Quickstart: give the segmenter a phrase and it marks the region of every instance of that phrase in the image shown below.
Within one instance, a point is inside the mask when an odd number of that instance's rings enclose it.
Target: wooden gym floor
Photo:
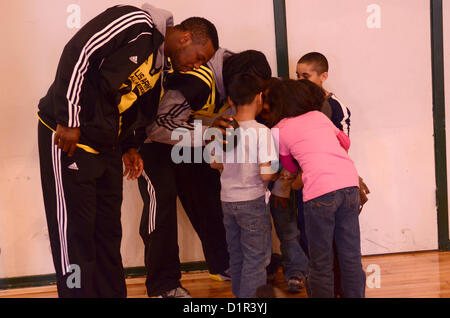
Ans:
[[[372,271],[367,273],[369,285],[366,290],[366,297],[371,298],[450,298],[450,252],[434,252],[426,252],[363,257],[363,266],[365,270],[369,265],[374,264],[370,267],[380,268],[379,289],[376,285],[376,273]],[[190,272],[183,274],[182,281],[183,286],[188,289],[194,298],[232,298],[231,282],[218,282],[210,279],[207,272]],[[0,290],[0,298],[50,298],[57,297],[56,286],[46,286],[21,289]],[[128,298],[146,298],[145,278],[127,278]],[[286,290],[286,285],[280,270],[275,279],[274,285],[277,289],[277,296],[289,298],[307,298],[305,290],[298,294],[289,294]]]

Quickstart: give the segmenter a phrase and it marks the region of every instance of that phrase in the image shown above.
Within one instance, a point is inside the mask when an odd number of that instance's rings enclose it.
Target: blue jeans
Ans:
[[[286,209],[279,203],[276,207],[273,197],[270,198],[270,208],[276,232],[280,242],[280,248],[283,259],[283,268],[286,281],[295,276],[297,277],[306,276],[308,268],[308,259],[303,249],[300,245],[299,240],[300,232],[297,225],[297,215],[296,211],[292,209],[290,203]]]
[[[249,201],[231,202],[222,202],[227,243],[230,257],[230,269],[233,294],[237,297],[242,298],[249,298],[254,297],[257,288],[266,284],[267,277],[266,268],[270,262],[271,252],[271,222],[269,209],[265,202],[265,195],[257,199]]]
[[[307,257],[309,257],[308,245],[308,241],[306,235],[305,222],[304,217],[304,213],[303,192],[303,188],[295,192],[295,197],[297,205],[297,209],[298,227],[300,231],[300,245],[303,249]]]
[[[306,232],[308,239],[310,262],[310,272],[308,277],[309,297],[334,298],[333,255],[333,240],[335,240],[339,264],[341,269],[344,297],[360,298],[365,296],[365,273],[362,268],[361,258],[359,217],[359,192],[357,187],[350,187],[331,192],[304,203],[304,212]]]

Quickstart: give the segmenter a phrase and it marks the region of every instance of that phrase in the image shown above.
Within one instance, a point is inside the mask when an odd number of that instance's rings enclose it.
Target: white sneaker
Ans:
[[[192,298],[192,297],[188,291],[185,288],[181,287],[177,287],[177,288],[170,290],[161,294],[161,295],[155,296],[152,298]]]

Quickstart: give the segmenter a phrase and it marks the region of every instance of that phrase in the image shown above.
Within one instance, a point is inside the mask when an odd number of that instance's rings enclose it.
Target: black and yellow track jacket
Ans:
[[[78,146],[89,152],[98,153],[110,151],[118,147],[121,141],[139,125],[148,125],[155,115],[161,92],[161,72],[167,64],[160,48],[164,40],[164,36],[156,27],[151,13],[132,6],[116,6],[106,10],[83,26],[66,45],[60,59],[55,79],[46,96],[40,99],[38,117],[48,128],[55,130],[57,124],[69,127],[80,127],[81,134]]]
[[[194,120],[198,119],[202,121],[202,136],[205,131],[217,117],[225,114],[232,115],[233,111],[226,102],[225,97],[226,97],[222,73],[223,61],[233,53],[223,48],[219,49],[207,64],[188,72],[179,73],[175,72],[169,75],[165,84],[165,92],[159,106],[155,122],[150,125],[146,128],[147,142],[156,142],[181,145],[178,140],[172,140],[174,130],[181,129],[189,134],[186,146],[200,146],[204,144],[204,141],[195,137],[194,124]]]

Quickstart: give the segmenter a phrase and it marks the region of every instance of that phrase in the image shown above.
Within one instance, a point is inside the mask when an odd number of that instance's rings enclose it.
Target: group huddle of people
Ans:
[[[139,232],[145,246],[146,288],[149,297],[190,297],[190,293],[180,284],[181,274],[177,230],[177,196],[200,239],[211,279],[231,282],[233,295],[240,298],[256,297],[269,281],[272,250],[271,226],[273,222],[280,244],[283,272],[289,292],[297,293],[305,288],[309,297],[365,297],[365,275],[361,263],[359,214],[369,191],[360,177],[349,155],[350,111],[331,93],[324,89],[323,84],[328,76],[328,63],[325,56],[317,52],[305,54],[297,64],[297,80],[274,78],[266,58],[262,52],[251,50],[236,53],[221,47],[215,26],[205,18],[191,17],[174,26],[171,12],[146,4],[141,9],[131,6],[116,6],[108,9],[90,21],[77,32],[64,48],[53,84],[39,103],[38,138],[42,188],[59,297],[127,297],[125,275],[120,251],[122,235],[121,216],[123,177],[137,181],[144,204]],[[203,137],[213,128],[222,138],[198,138],[194,122],[201,122]],[[80,285],[67,284],[73,265],[80,267]],[[193,159],[179,162],[173,159],[174,150]],[[194,158],[208,147],[213,150],[208,158]],[[175,131],[184,131],[183,143],[173,135]]]

